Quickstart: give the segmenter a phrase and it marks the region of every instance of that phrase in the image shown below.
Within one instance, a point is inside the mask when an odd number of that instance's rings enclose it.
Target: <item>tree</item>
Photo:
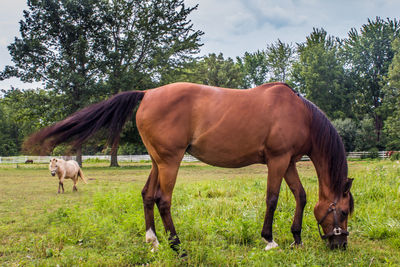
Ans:
[[[387,145],[386,149],[391,150],[400,150],[400,40],[398,37],[393,43],[393,50],[395,54],[391,63],[389,67],[387,83],[384,88],[384,92],[385,100],[382,106],[386,114],[387,118],[385,122],[384,131],[386,135],[387,139]]]
[[[335,127],[339,134],[340,135],[345,147],[346,152],[354,151],[355,149],[355,143],[357,136],[357,123],[353,120],[349,118],[344,118],[346,119],[336,119],[332,121],[332,123]]]
[[[3,145],[3,149],[0,148],[0,155],[15,155],[20,152],[23,141],[28,135],[42,127],[48,125],[49,121],[53,121],[58,114],[52,113],[51,105],[54,99],[44,90],[20,90],[13,88],[11,90],[3,91],[3,96],[0,103],[0,122],[1,120],[0,134]]]
[[[293,81],[299,91],[304,94],[307,98],[318,106],[332,119],[349,117],[351,113],[350,104],[351,96],[345,85],[344,78],[344,69],[338,55],[338,44],[332,36],[328,36],[324,29],[314,29],[313,32],[307,37],[305,42],[298,45],[298,49],[299,59],[293,65]]]
[[[268,45],[265,53],[267,57],[267,61],[270,71],[271,76],[270,81],[277,81],[286,82],[288,78],[287,76],[290,72],[291,67],[294,60],[295,48],[290,44],[286,44],[282,42],[279,38],[275,44]]]
[[[7,66],[1,74],[2,79],[15,76],[24,81],[43,81],[47,89],[63,96],[63,100],[58,107],[63,111],[64,117],[92,102],[96,102],[112,94],[125,90],[142,89],[159,84],[161,73],[167,69],[177,68],[189,59],[192,54],[198,52],[201,31],[194,31],[193,26],[187,18],[188,14],[197,8],[186,8],[182,0],[167,1],[163,0],[149,0],[145,1],[129,0],[60,0],[28,0],[28,10],[24,12],[24,20],[20,22],[21,38],[16,38],[9,48],[15,66]],[[112,165],[117,164],[115,150]],[[82,149],[78,148],[78,157]]]
[[[276,43],[267,46],[266,50],[258,51],[254,53],[245,52],[244,57],[237,57],[237,63],[239,66],[243,76],[242,88],[247,88],[257,86],[270,81],[276,81],[287,82],[290,71],[294,60],[295,50],[292,45],[284,43],[278,39]]]
[[[63,111],[63,115],[66,116],[83,107],[92,100],[96,100],[99,93],[96,84],[101,78],[97,63],[98,46],[93,46],[94,40],[102,26],[99,20],[97,3],[102,3],[94,0],[71,1],[67,0],[28,0],[27,4],[29,9],[24,11],[24,20],[20,20],[20,28],[21,38],[16,38],[8,48],[15,66],[7,66],[2,74],[3,79],[13,76],[19,77],[23,81],[39,81],[44,83],[46,88],[63,96],[62,101],[58,107]],[[78,147],[77,156],[78,161],[81,165],[81,151]]]
[[[16,140],[15,131],[16,127],[15,126],[12,122],[9,117],[9,112],[7,112],[6,108],[3,103],[3,101],[0,101],[0,156],[10,156],[17,155],[18,153],[18,149],[17,144],[18,140]]]
[[[222,52],[217,56],[216,54],[212,53],[202,59],[195,64],[196,79],[202,84],[220,87],[233,88],[237,88],[240,86],[242,79],[242,75],[239,66],[230,58],[224,59]]]
[[[392,44],[393,40],[399,35],[400,26],[397,20],[386,20],[376,17],[375,21],[368,19],[368,23],[363,25],[359,32],[354,28],[349,32],[348,37],[343,43],[343,55],[346,61],[346,66],[347,74],[353,82],[356,100],[355,111],[360,119],[367,113],[374,119],[376,141],[380,142],[384,119],[384,114],[382,114],[380,109],[384,101],[384,94],[383,89],[388,70],[394,55]]]
[[[102,5],[100,12],[102,19],[102,35],[105,39],[98,39],[98,46],[101,47],[102,69],[107,78],[107,84],[112,94],[133,89],[143,90],[150,86],[159,84],[162,74],[173,69],[179,69],[192,59],[192,55],[199,53],[200,39],[204,32],[193,29],[193,25],[187,17],[192,11],[196,10],[198,6],[186,8],[183,0],[168,1],[164,0],[149,0],[145,1],[129,0],[113,0],[106,4]]]
[[[366,115],[359,123],[356,133],[355,146],[355,150],[358,151],[369,151],[373,149],[376,149],[377,145],[376,134],[375,136],[374,129],[374,119]]]
[[[244,57],[237,57],[237,63],[243,75],[243,79],[241,84],[241,88],[249,88],[257,86],[267,82],[268,80],[268,64],[265,52],[263,51],[258,51],[253,53],[245,52]]]
[[[193,25],[187,17],[192,11],[196,10],[197,6],[187,8],[182,0],[148,0],[144,1],[130,0],[103,1],[99,13],[101,18],[102,30],[100,36],[96,41],[96,46],[100,47],[101,68],[106,78],[108,90],[111,94],[134,89],[142,90],[148,88],[154,87],[165,82],[162,78],[182,67],[192,59],[192,55],[199,52],[200,38],[204,32],[194,30]],[[139,134],[133,129],[126,129],[134,134],[125,133],[123,141],[130,140],[138,140]],[[117,144],[113,144],[111,159],[111,166],[118,166],[117,157]]]

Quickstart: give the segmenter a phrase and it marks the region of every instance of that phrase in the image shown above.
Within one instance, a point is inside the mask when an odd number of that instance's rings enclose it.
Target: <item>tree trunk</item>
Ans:
[[[118,140],[113,143],[111,151],[111,156],[110,167],[120,167],[118,163],[118,159],[117,155],[119,144],[119,138],[118,136]],[[121,88],[121,87],[119,83],[120,79],[119,78],[119,69],[118,67],[116,71],[115,68],[113,74],[114,78],[111,82],[111,87],[114,94],[114,95],[118,93],[119,93],[119,88]]]
[[[82,166],[82,147],[81,145],[77,148],[76,153],[76,160],[81,168]]]
[[[382,137],[381,137],[383,125],[383,120],[381,116],[379,115],[375,115],[375,123],[376,137],[377,145],[380,146],[380,142]]]
[[[118,144],[116,145],[114,145],[111,151],[111,158],[110,167],[119,167],[117,154],[118,150]]]

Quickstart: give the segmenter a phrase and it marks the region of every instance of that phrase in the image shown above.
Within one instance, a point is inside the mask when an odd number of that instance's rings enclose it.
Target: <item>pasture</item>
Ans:
[[[132,265],[171,266],[278,266],[363,266],[400,265],[400,163],[395,161],[349,161],[349,177],[355,178],[352,189],[355,201],[355,210],[349,221],[349,245],[346,251],[329,249],[319,237],[313,209],[318,197],[318,182],[314,168],[310,162],[301,162],[297,164],[300,176],[307,193],[307,204],[305,209],[302,235],[304,246],[294,249],[290,248],[293,238],[290,230],[295,208],[294,197],[283,181],[273,227],[274,238],[280,247],[266,252],[260,235],[265,213],[266,167],[260,164],[238,169],[228,169],[212,167],[201,163],[182,163],[173,195],[172,213],[177,231],[188,256],[183,261],[170,249],[158,211],[155,209],[156,227],[160,242],[159,250],[152,254],[150,245],[145,243],[145,228],[141,192],[150,171],[150,163],[122,163],[122,168],[109,168],[107,163],[84,163],[83,170],[89,184],[78,183],[78,192],[72,192],[72,180],[65,180],[65,194],[57,194],[58,178],[51,176],[45,164],[6,164],[0,165],[0,265],[11,266],[23,265],[34,266],[69,266],[73,265],[90,266],[128,266]]]

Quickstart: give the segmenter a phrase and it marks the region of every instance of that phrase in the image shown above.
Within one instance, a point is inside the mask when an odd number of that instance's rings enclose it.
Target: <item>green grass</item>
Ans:
[[[26,265],[31,266],[124,266],[148,264],[158,266],[278,266],[396,266],[400,265],[400,164],[395,161],[349,161],[350,177],[355,178],[352,191],[355,199],[355,211],[349,222],[349,248],[345,251],[331,251],[319,237],[313,210],[317,197],[318,184],[313,165],[308,162],[299,162],[298,167],[308,199],[303,222],[303,247],[291,250],[292,237],[290,230],[295,206],[294,199],[286,184],[282,185],[279,202],[275,215],[273,232],[275,241],[279,244],[279,248],[266,252],[260,236],[265,211],[266,167],[259,164],[239,169],[217,168],[197,163],[185,163],[181,167],[174,192],[172,212],[177,231],[188,256],[185,260],[180,259],[169,247],[158,212],[155,216],[160,245],[158,252],[152,253],[145,241],[145,231],[141,191],[151,167],[149,163],[122,163],[122,168],[108,168],[108,163],[86,163],[83,169],[89,184],[78,183],[78,193],[72,193],[72,183],[69,179],[65,184],[65,194],[57,195],[58,180],[50,175],[46,165],[36,164],[8,164],[0,165],[0,266]]]

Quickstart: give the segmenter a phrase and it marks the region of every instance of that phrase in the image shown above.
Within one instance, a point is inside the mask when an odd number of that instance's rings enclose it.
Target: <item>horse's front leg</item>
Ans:
[[[263,228],[261,234],[262,238],[268,243],[264,250],[269,250],[278,246],[278,245],[273,239],[272,228],[274,212],[275,212],[278,201],[281,184],[284,175],[288,167],[290,160],[290,156],[285,155],[280,157],[269,158],[267,163],[268,167],[267,193],[266,204],[266,213]]]
[[[59,183],[58,193],[60,193],[60,187],[62,189],[62,193],[64,193],[64,190],[63,181],[60,180]]]
[[[60,193],[60,188],[62,189],[62,193],[64,193],[64,188],[63,184],[65,175],[64,174],[60,177],[59,178],[59,186],[58,193]]]
[[[291,231],[293,235],[294,239],[294,243],[292,245],[296,246],[302,244],[301,239],[301,234],[303,214],[304,208],[306,204],[306,193],[301,183],[294,161],[293,163],[292,161],[285,175],[285,180],[292,192],[295,198],[296,202],[296,208],[292,226],[291,227]]]
[[[146,229],[146,243],[152,243],[153,248],[152,251],[157,250],[159,243],[156,234],[154,219],[154,211],[155,197],[158,184],[158,172],[157,165],[153,161],[153,166],[147,181],[142,191],[142,195],[144,208],[145,219]]]

